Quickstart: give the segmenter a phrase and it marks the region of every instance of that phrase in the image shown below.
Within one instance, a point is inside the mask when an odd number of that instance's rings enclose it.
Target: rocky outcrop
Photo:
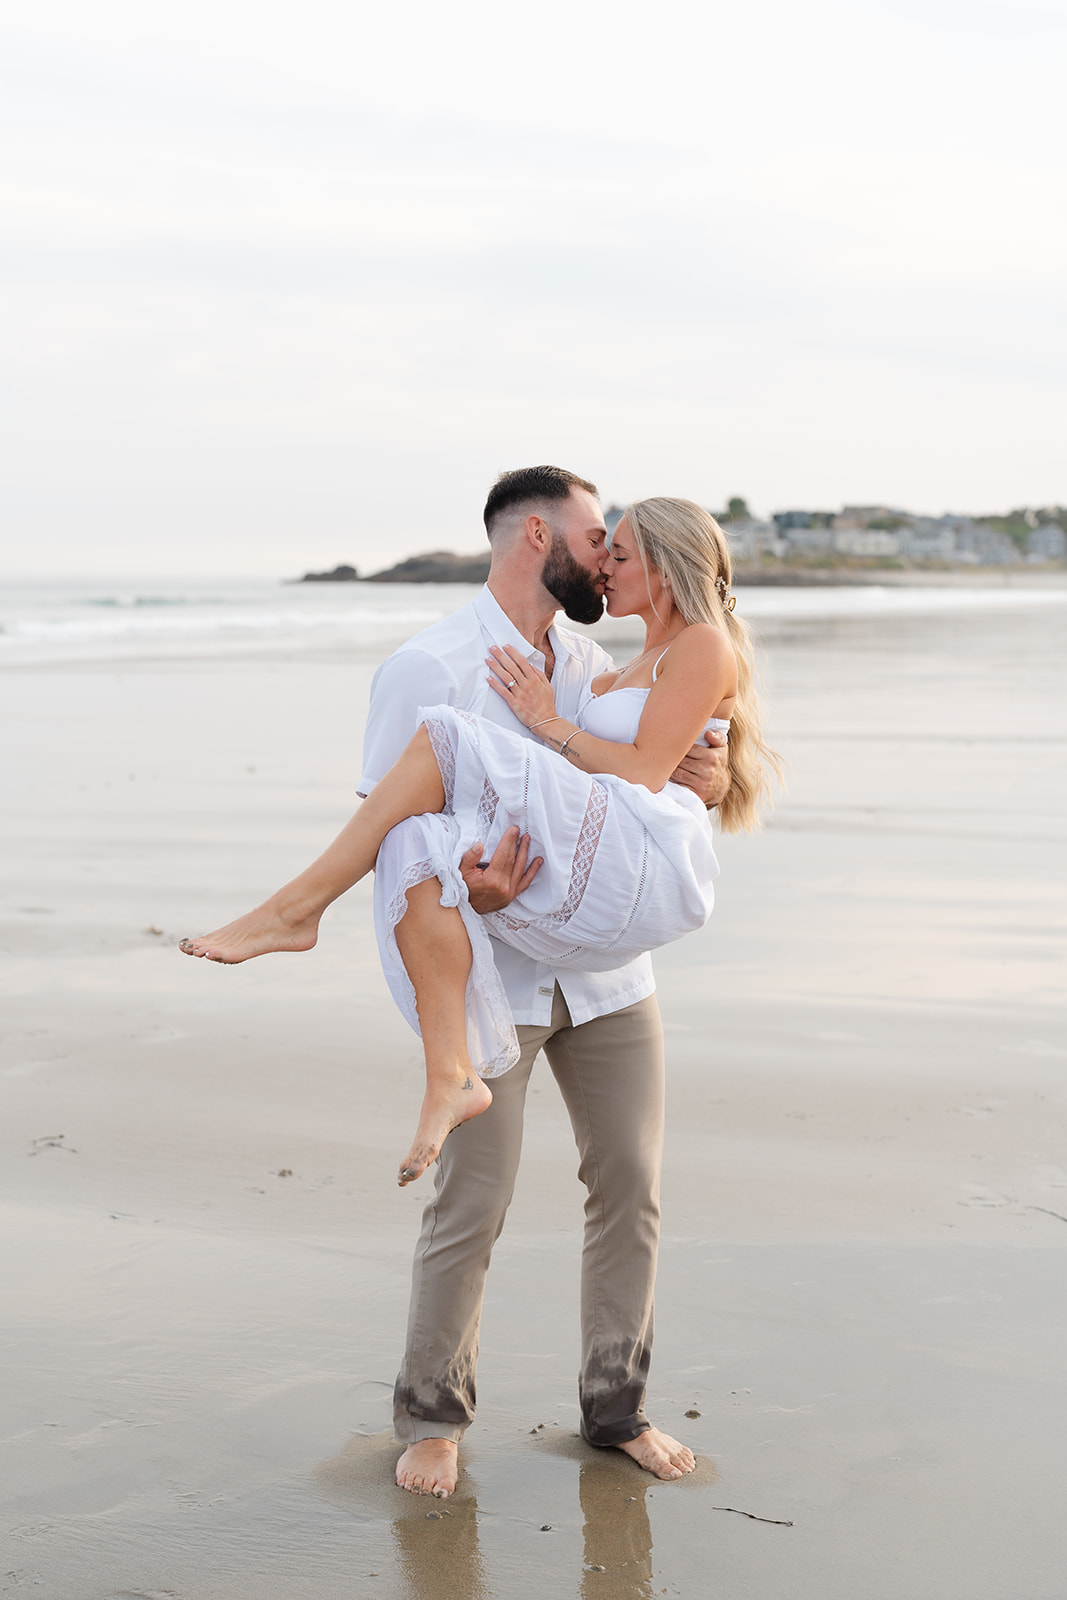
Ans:
[[[301,579],[285,581],[299,583],[322,582],[350,582],[359,581],[357,568],[343,564],[328,572],[307,572]]]
[[[327,572],[306,572],[302,578],[284,581],[294,583],[331,583],[352,582],[375,583],[459,583],[482,584],[488,576],[490,557],[488,551],[484,555],[462,556],[442,551],[410,557],[389,568],[361,578],[354,566],[342,564]]]
[[[483,555],[460,556],[447,552],[433,552],[409,558],[388,569],[369,575],[361,581],[372,583],[461,583],[482,584],[488,576],[490,557],[488,551]]]

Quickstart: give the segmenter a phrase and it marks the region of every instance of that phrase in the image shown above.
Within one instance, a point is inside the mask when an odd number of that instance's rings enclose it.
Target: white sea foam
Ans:
[[[262,580],[154,580],[142,583],[75,581],[10,585],[0,595],[0,666],[272,653],[309,654],[322,651],[378,659],[412,634],[465,603],[477,590],[472,585],[284,585]],[[971,587],[946,585],[933,587],[739,587],[739,612],[755,621],[839,619],[1066,604],[1067,589],[1017,586]],[[608,647],[632,633],[634,622],[606,620],[597,634]]]
[[[0,593],[0,664],[179,658],[185,656],[329,650],[384,654],[398,642],[463,603],[471,592],[467,586],[410,586],[284,585],[252,580],[197,583],[156,579],[151,584],[74,582],[12,585]]]

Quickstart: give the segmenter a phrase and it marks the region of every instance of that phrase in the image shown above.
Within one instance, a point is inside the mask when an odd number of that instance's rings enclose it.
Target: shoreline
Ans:
[[[1067,588],[1067,568],[990,567],[972,568],[897,567],[889,568],[834,566],[825,567],[790,565],[779,569],[738,563],[734,566],[733,579],[738,586],[759,587],[803,587],[858,586],[989,588]]]

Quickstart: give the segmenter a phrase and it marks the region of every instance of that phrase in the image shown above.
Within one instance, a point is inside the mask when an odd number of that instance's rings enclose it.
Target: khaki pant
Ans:
[[[415,1256],[406,1352],[395,1390],[395,1432],[406,1444],[434,1436],[459,1440],[474,1417],[479,1328],[486,1272],[511,1199],[520,1155],[526,1090],[535,1057],[543,1048],[569,1112],[580,1157],[579,1176],[587,1190],[581,1290],[582,1361],[579,1385],[583,1436],[594,1445],[613,1445],[633,1438],[650,1426],[642,1410],[653,1335],[653,1293],[659,1230],[659,1192],[663,1131],[663,1048],[656,997],[575,1027],[557,986],[550,1026],[518,1028],[522,1054],[517,1066],[492,1082],[493,1104],[482,1116],[460,1126],[446,1139],[437,1168],[435,1195],[426,1208]]]

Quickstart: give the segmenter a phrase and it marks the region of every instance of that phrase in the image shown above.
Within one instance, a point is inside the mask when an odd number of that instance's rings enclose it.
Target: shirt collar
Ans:
[[[501,646],[509,644],[537,666],[543,670],[545,659],[543,653],[535,648],[519,631],[486,585],[473,600],[473,608],[484,631],[495,645]],[[554,624],[547,631],[557,666],[573,654],[565,634],[559,633]]]
[[[551,645],[557,668],[563,667],[574,655],[571,643],[572,636],[565,632],[560,632],[553,622],[548,631],[548,638]]]

